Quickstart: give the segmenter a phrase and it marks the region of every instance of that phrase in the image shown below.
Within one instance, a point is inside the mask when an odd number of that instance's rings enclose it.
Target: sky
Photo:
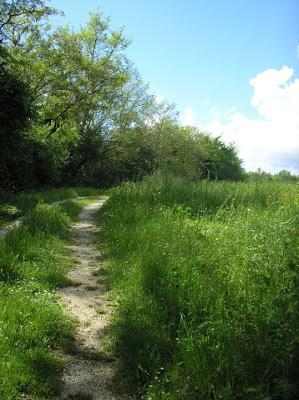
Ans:
[[[134,62],[142,77],[158,100],[165,99],[171,103],[176,103],[181,125],[193,125],[216,136],[220,136],[227,143],[234,143],[247,171],[259,168],[271,172],[287,169],[299,175],[299,0],[109,0],[52,0],[50,4],[64,12],[65,18],[56,18],[55,23],[67,23],[75,29],[86,23],[90,11],[101,10],[105,16],[110,16],[112,29],[124,28],[125,36],[132,41],[127,53],[130,60]]]

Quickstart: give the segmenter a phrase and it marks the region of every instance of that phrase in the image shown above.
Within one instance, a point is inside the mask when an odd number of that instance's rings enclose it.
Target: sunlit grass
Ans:
[[[5,239],[0,241],[0,357],[0,400],[14,400],[22,398],[47,399],[57,395],[60,389],[60,379],[63,365],[62,358],[57,354],[67,345],[72,334],[72,325],[58,304],[53,290],[68,283],[65,273],[70,263],[69,256],[65,248],[68,238],[68,229],[72,221],[76,219],[83,206],[92,200],[67,201],[59,205],[39,203],[36,208],[27,213],[19,227],[9,232]]]
[[[18,217],[27,213],[35,207],[39,203],[52,203],[63,200],[87,196],[89,197],[94,196],[98,196],[103,192],[99,189],[87,188],[61,188],[59,189],[48,189],[48,190],[32,192],[16,194],[5,192],[0,192],[0,226]]]
[[[110,191],[110,199],[98,216],[103,228],[99,238],[106,244],[106,253],[111,262],[111,278],[118,304],[112,332],[113,347],[123,361],[124,372],[130,388],[134,388],[147,399],[293,399],[298,390],[299,333],[298,280],[299,185],[213,182],[188,183],[178,179],[156,176],[136,184],[128,184]]]

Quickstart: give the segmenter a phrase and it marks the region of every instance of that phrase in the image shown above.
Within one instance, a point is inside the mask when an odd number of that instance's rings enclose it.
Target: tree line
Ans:
[[[180,126],[175,107],[165,102],[158,102],[143,82],[134,64],[127,58],[126,51],[129,43],[122,30],[111,30],[109,19],[98,12],[91,13],[86,25],[75,31],[68,26],[53,28],[48,21],[60,12],[50,6],[43,0],[20,0],[6,1],[0,0],[0,189],[17,191],[45,186],[76,185],[109,186],[128,180],[136,180],[157,170],[180,174],[192,179],[216,179],[237,180],[245,178],[242,164],[233,145],[228,145],[204,132],[200,132],[197,128]]]

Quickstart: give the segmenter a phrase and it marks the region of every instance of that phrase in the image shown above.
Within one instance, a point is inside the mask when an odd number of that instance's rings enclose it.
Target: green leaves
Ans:
[[[27,174],[32,185],[69,183],[106,186],[130,179],[138,179],[157,170],[194,179],[218,179],[237,180],[243,177],[241,162],[233,146],[226,145],[218,138],[214,138],[191,127],[185,128],[179,125],[175,106],[166,102],[157,102],[141,79],[134,65],[128,60],[125,52],[129,44],[121,29],[112,31],[109,18],[105,18],[99,11],[91,13],[88,23],[76,31],[67,26],[52,29],[47,23],[47,17],[57,11],[46,6],[43,0],[18,0],[3,3],[4,18],[2,24],[3,32],[12,35],[4,40],[6,65],[13,75],[28,86],[28,93],[23,97],[36,112],[26,121],[31,123],[25,137],[30,149],[20,152],[29,154],[29,162],[25,162],[21,156],[17,155],[31,170]],[[18,145],[14,140],[10,147],[10,157],[19,151]],[[12,167],[9,180],[17,182],[17,167]],[[20,121],[14,110],[10,121]],[[20,189],[28,186],[28,181],[23,185],[14,185]],[[6,129],[6,137],[10,135]],[[7,106],[4,110],[7,115]]]
[[[16,47],[23,46],[30,37],[35,36],[40,36],[41,32],[41,27],[44,21],[49,15],[60,14],[56,9],[45,5],[45,0],[13,0],[11,1],[1,1],[0,6],[0,35],[3,43],[9,46]]]

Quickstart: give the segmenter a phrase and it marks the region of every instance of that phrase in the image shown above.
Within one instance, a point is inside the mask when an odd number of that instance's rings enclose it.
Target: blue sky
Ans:
[[[51,5],[65,12],[65,16],[60,22],[68,23],[75,28],[86,23],[88,17],[88,13],[99,8],[107,16],[111,16],[111,23],[114,28],[125,27],[125,33],[132,41],[127,53],[129,57],[136,65],[144,81],[149,83],[151,92],[156,93],[177,105],[178,110],[182,113],[181,120],[183,124],[191,123],[204,129],[213,130],[215,134],[222,134],[224,140],[235,142],[248,169],[262,168],[273,171],[283,168],[299,173],[299,123],[295,114],[299,99],[299,22],[299,0],[293,0],[196,0],[179,1],[175,0],[126,0],[86,0],[82,1],[66,0],[52,0]],[[277,106],[287,109],[292,109],[292,116],[288,110],[284,118],[276,119]],[[288,129],[289,147],[285,145],[286,136],[278,131],[273,133],[273,126]],[[252,141],[265,134],[260,147],[250,141],[252,128],[256,129]],[[275,144],[273,150],[270,149],[273,135],[280,136],[274,139]],[[280,139],[285,146],[280,147]]]

